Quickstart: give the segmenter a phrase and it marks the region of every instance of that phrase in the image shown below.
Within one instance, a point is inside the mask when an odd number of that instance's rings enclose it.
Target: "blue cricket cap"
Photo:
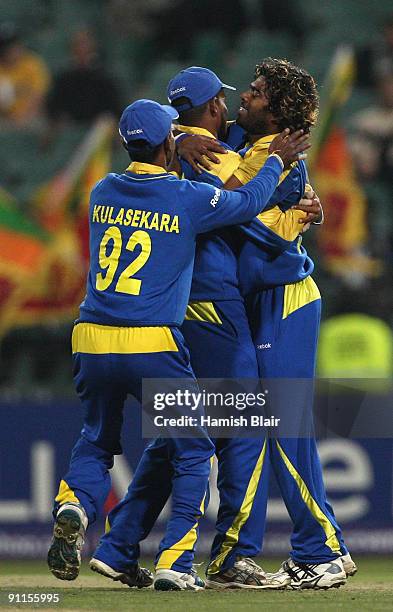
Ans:
[[[140,99],[125,108],[120,119],[119,126],[119,132],[122,139],[126,145],[132,146],[133,141],[139,140],[143,140],[152,147],[160,145],[167,137],[171,129],[172,121],[178,118],[178,113],[174,108],[168,105],[162,105],[154,101],[146,99]]]
[[[224,84],[214,72],[206,68],[193,66],[181,71],[169,82],[167,90],[168,101],[172,104],[179,98],[184,97],[188,98],[189,103],[176,106],[176,109],[180,111],[186,110],[200,105],[215,97],[219,93],[222,88],[234,90],[237,88]]]

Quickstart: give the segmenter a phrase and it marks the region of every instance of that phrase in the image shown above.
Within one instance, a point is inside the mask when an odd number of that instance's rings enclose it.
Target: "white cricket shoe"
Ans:
[[[197,591],[205,589],[205,583],[192,568],[191,573],[183,573],[168,569],[160,569],[156,571],[153,585],[155,590],[162,591],[171,591],[188,590]]]
[[[205,586],[209,589],[219,590],[230,589],[252,589],[256,590],[263,589],[276,589],[274,590],[284,589],[290,584],[291,580],[290,576],[284,572],[270,573],[265,572],[252,558],[244,557],[237,557],[236,561],[232,567],[215,574],[208,574]]]
[[[347,577],[340,557],[332,561],[318,564],[304,563],[297,563],[290,559],[284,562],[279,571],[288,574],[291,579],[289,586],[290,589],[298,590],[299,589],[322,589],[337,588],[346,583]]]
[[[146,588],[150,587],[153,583],[153,575],[148,569],[141,567],[137,563],[126,571],[119,571],[100,560],[93,557],[88,564],[91,570],[115,581],[119,581],[124,584],[128,585],[129,587]]]

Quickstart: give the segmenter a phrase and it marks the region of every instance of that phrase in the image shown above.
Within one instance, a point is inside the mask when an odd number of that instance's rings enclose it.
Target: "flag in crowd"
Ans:
[[[326,222],[317,235],[318,248],[322,258],[321,264],[331,273],[348,279],[361,278],[377,275],[380,270],[380,263],[366,255],[365,248],[369,239],[367,212],[367,200],[355,173],[345,131],[338,124],[339,111],[350,97],[355,77],[355,60],[353,50],[347,47],[339,47],[334,56],[322,90],[320,118],[313,134],[313,146],[308,157],[312,182],[323,204]]]
[[[18,210],[16,203],[8,193],[0,188],[0,335],[4,334],[14,323],[16,314],[20,308],[26,296],[43,282],[48,253],[51,247],[51,236],[41,226],[30,219],[22,212]]]
[[[20,211],[10,196],[0,190],[0,234],[3,238],[0,252],[1,314],[0,333],[5,333],[11,326],[36,325],[64,320],[69,321],[76,317],[79,304],[83,297],[88,266],[88,227],[87,210],[90,192],[96,182],[110,170],[113,123],[112,119],[100,119],[93,126],[70,161],[62,171],[38,190],[32,199],[31,214]]]

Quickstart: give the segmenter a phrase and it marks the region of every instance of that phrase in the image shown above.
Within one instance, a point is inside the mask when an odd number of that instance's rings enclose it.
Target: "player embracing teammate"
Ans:
[[[300,130],[307,133],[317,117],[318,97],[312,77],[284,60],[270,60],[257,66],[256,78],[242,97],[236,128],[229,131],[229,139],[239,151],[227,146],[225,86],[210,70],[194,67],[177,74],[167,88],[172,110],[142,100],[127,108],[120,123],[120,134],[133,162],[123,175],[109,175],[93,190],[90,209],[91,261],[87,294],[73,337],[76,388],[85,409],[85,425],[56,499],[54,537],[48,559],[52,573],[61,579],[73,579],[78,575],[84,530],[100,510],[108,490],[113,455],[122,451],[119,444],[123,403],[128,392],[140,399],[141,378],[153,371],[164,377],[254,378],[313,378],[320,311],[320,294],[310,275],[314,266],[301,244],[301,223],[319,220],[321,208],[308,183],[306,168],[298,153],[306,148]],[[138,566],[139,543],[149,532],[171,493],[172,513],[156,559],[155,589],[202,589],[204,584],[191,568],[199,521],[203,514],[210,459],[214,451],[218,457],[220,502],[216,535],[206,576],[209,588],[328,588],[345,583],[346,575],[356,571],[326,498],[315,438],[235,438],[211,441],[203,431],[200,439],[162,439],[154,441],[144,453],[126,497],[109,515],[110,530],[102,539],[91,563],[91,569],[132,586],[148,586],[153,581],[148,571]],[[273,468],[294,526],[291,556],[276,574],[268,574],[251,559],[261,551],[265,524],[269,463]],[[217,153],[218,164],[200,174],[193,160],[198,134],[213,143],[218,139],[227,152]],[[179,131],[194,136],[178,142],[183,158],[181,170],[185,178],[198,182],[181,181],[167,172],[174,152],[169,121],[179,114]],[[149,212],[170,216],[172,232],[140,229],[136,219]],[[182,304],[167,299],[176,278]],[[196,252],[189,303],[186,314],[197,233]],[[191,354],[191,365],[187,360],[182,333]],[[219,188],[220,197],[213,208],[210,203]],[[127,250],[139,254],[130,264]],[[279,153],[285,165],[268,153]],[[269,352],[256,348],[270,344]],[[290,138],[283,130],[295,132]]]
[[[183,338],[179,328],[184,319],[189,296],[197,234],[250,220],[266,206],[283,170],[308,145],[300,132],[288,137],[285,132],[275,140],[269,160],[250,184],[235,192],[219,191],[210,185],[181,180],[168,171],[174,154],[172,122],[178,115],[174,109],[149,100],[139,100],[127,107],[120,118],[119,131],[132,162],[123,174],[109,174],[96,185],[91,194],[89,212],[90,242],[90,266],[86,293],[72,337],[75,386],[83,408],[84,426],[73,451],[68,472],[61,481],[54,508],[55,524],[48,560],[51,571],[58,579],[73,580],[79,574],[81,548],[87,526],[95,521],[110,490],[110,474],[114,455],[121,453],[120,441],[123,407],[128,394],[142,400],[142,378],[183,378],[197,392],[197,385]],[[179,588],[201,589],[205,584],[192,570],[199,518],[203,515],[211,460],[215,447],[201,426],[197,438],[174,438],[168,430],[165,438],[155,440],[144,452],[129,493],[110,518],[109,543],[104,553],[102,544],[92,568],[132,586],[145,587],[152,583],[151,573],[138,565],[139,544],[149,526],[137,520],[147,511],[151,518],[159,511],[162,495],[155,485],[155,478],[163,479],[157,464],[163,464],[172,495],[171,515],[157,555],[155,585],[156,589]],[[151,507],[146,491],[155,494],[155,506]],[[133,522],[126,521],[130,506]]]
[[[284,172],[266,210],[248,224],[199,237],[189,309],[182,331],[190,349],[193,367],[198,377],[251,378],[256,368],[261,379],[279,378],[289,388],[291,379],[309,379],[314,377],[321,302],[319,290],[311,277],[314,265],[301,244],[301,231],[308,222],[320,223],[323,213],[314,198],[303,159]],[[342,539],[341,531],[326,497],[316,443],[311,426],[307,437],[215,440],[220,498],[216,535],[207,572],[209,588],[282,588],[286,575],[292,588],[328,588],[342,584],[357,570]],[[315,82],[308,73],[284,60],[269,59],[257,66],[254,80],[247,91],[243,93],[236,123],[230,127],[227,139],[238,151],[237,160],[233,152],[217,155],[219,163],[199,174],[199,179],[220,186],[220,179],[229,190],[243,185],[253,178],[267,158],[268,148],[276,134],[285,128],[309,132],[317,117],[318,97]],[[223,123],[218,116],[214,133],[214,115],[225,117],[223,90],[202,109],[197,103],[205,90],[199,68],[193,67],[178,74],[168,86],[168,97],[179,113],[180,130],[194,137],[183,140],[184,154],[190,162],[182,164],[185,177],[199,180],[193,159],[187,153],[197,147],[197,136],[223,136]],[[273,469],[293,524],[291,555],[277,574],[267,574],[250,559],[261,551],[265,525],[269,463]],[[304,393],[284,413],[296,423],[301,421],[305,404],[312,422],[312,393],[306,383]],[[231,264],[236,257],[238,286],[233,279]],[[191,100],[195,91],[199,98]]]

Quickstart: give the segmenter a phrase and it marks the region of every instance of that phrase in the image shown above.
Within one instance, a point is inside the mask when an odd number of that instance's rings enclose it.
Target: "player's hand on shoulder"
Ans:
[[[227,153],[227,150],[218,143],[215,139],[200,135],[191,135],[191,134],[177,140],[176,144],[178,155],[190,164],[194,171],[201,175],[203,169],[210,170],[211,166],[209,162],[219,164],[220,160],[216,157],[215,153]]]
[[[310,148],[311,145],[309,141],[309,134],[304,134],[304,130],[298,130],[290,134],[290,129],[285,129],[278,135],[274,139],[270,145],[268,150],[269,154],[277,154],[281,159],[286,170],[294,162],[306,157],[305,151]]]

